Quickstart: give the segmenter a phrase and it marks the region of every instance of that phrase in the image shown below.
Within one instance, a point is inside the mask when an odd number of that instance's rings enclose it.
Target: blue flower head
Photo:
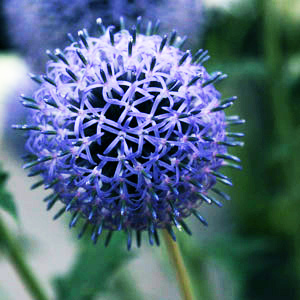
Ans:
[[[92,227],[92,238],[95,243],[103,230],[108,230],[106,244],[114,231],[123,230],[128,234],[128,249],[131,245],[132,231],[136,232],[138,246],[143,230],[148,232],[150,244],[159,243],[157,229],[167,229],[174,239],[173,225],[191,234],[184,220],[193,213],[203,224],[207,224],[197,210],[202,203],[222,205],[210,193],[215,193],[227,199],[226,194],[215,188],[217,181],[231,186],[230,179],[218,171],[220,167],[226,165],[239,168],[234,162],[239,162],[238,158],[227,153],[228,146],[241,146],[241,142],[234,140],[243,134],[227,132],[228,125],[245,122],[235,116],[225,118],[224,109],[232,105],[236,97],[221,100],[221,96],[214,86],[215,82],[225,77],[219,72],[208,74],[202,63],[208,59],[207,52],[200,50],[193,55],[188,51],[181,51],[184,41],[174,31],[168,36],[161,37],[157,33],[159,23],[149,23],[144,34],[142,28],[140,17],[131,31],[125,29],[121,17],[121,31],[115,32],[113,27],[105,28],[101,20],[97,20],[100,37],[91,37],[86,30],[79,31],[77,40],[70,36],[72,43],[63,50],[47,51],[51,60],[47,65],[46,75],[31,77],[41,85],[32,97],[22,96],[22,104],[30,109],[31,114],[27,125],[16,125],[15,128],[28,131],[27,149],[30,153],[24,168],[32,168],[29,176],[38,175],[43,178],[32,187],[43,185],[54,192],[45,199],[48,210],[61,201],[64,207],[54,216],[55,220],[66,211],[72,212],[70,227],[74,227],[79,218],[85,221],[80,237],[88,227]]]

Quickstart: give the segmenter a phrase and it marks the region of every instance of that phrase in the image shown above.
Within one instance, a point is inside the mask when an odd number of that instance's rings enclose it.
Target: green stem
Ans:
[[[272,105],[274,112],[275,127],[279,141],[278,144],[285,145],[291,145],[297,136],[297,132],[292,122],[293,118],[293,114],[288,102],[290,95],[289,89],[284,85],[283,76],[285,73],[287,55],[283,51],[281,36],[283,35],[284,22],[283,21],[284,16],[280,9],[283,4],[288,5],[284,0],[265,0],[260,2],[263,4],[264,22],[264,47],[265,65],[268,72],[268,81]],[[298,160],[298,152],[294,150],[294,154],[290,152],[288,159],[282,161],[282,170],[283,178],[281,181],[282,186],[285,186],[287,191],[292,191],[298,183],[300,170]],[[294,238],[295,248],[295,253],[298,253],[300,242],[297,233]],[[299,266],[300,256],[296,254],[296,266]],[[299,196],[294,198],[296,202],[299,200]],[[298,292],[298,299],[300,295],[300,292]]]
[[[275,129],[277,133],[277,137],[280,139],[280,143],[285,143],[292,136],[293,128],[291,111],[288,102],[288,89],[284,87],[283,78],[286,57],[285,58],[282,52],[281,35],[283,25],[279,11],[278,4],[278,0],[266,0],[261,2],[263,6],[264,18],[264,55],[265,65],[268,76],[267,82],[271,100],[272,101],[273,115],[275,123]]]
[[[178,244],[178,243],[174,242],[167,231],[168,230],[163,230],[163,235],[165,243],[166,244],[169,256],[176,270],[176,274],[177,278],[179,284],[183,299],[186,300],[193,300],[193,298],[190,280],[182,258]]]
[[[22,248],[18,245],[17,241],[13,238],[6,225],[0,215],[0,234],[1,240],[6,248],[10,260],[16,271],[22,280],[28,290],[32,294],[33,299],[40,300],[48,300],[48,298],[44,292],[29,266],[27,264],[20,250]]]

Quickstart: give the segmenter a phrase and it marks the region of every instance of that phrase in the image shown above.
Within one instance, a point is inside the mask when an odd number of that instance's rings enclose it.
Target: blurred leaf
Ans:
[[[5,186],[8,176],[8,174],[2,170],[2,166],[0,164],[0,208],[1,208],[7,212],[13,217],[14,217],[16,221],[18,219],[17,210],[11,194],[6,190]]]
[[[182,236],[180,240],[180,246],[185,259],[186,264],[193,280],[195,292],[199,299],[214,299],[218,298],[216,293],[225,293],[222,299],[241,299],[240,295],[242,294],[244,285],[248,278],[249,273],[255,269],[263,269],[268,262],[256,259],[258,264],[253,264],[253,260],[249,257],[257,257],[267,251],[271,251],[276,244],[267,237],[262,237],[255,239],[245,239],[231,233],[227,235],[214,235],[214,238],[206,240],[205,243],[200,243],[188,237]],[[218,275],[214,274],[214,284],[212,283],[210,274],[212,270],[211,265],[214,265]],[[218,280],[222,282],[227,288],[216,291],[214,290],[218,285]]]
[[[79,250],[74,264],[71,268],[69,272],[62,276],[56,277],[53,281],[57,300],[92,300],[97,298],[98,294],[106,293],[110,291],[112,279],[120,268],[133,256],[132,253],[127,251],[125,246],[125,242],[119,231],[113,237],[108,248],[104,248],[103,244],[100,240],[95,246],[88,237],[83,238],[79,243]]]
[[[233,58],[225,60],[227,61],[216,59],[210,62],[209,68],[213,70],[215,69],[219,69],[229,74],[229,79],[227,79],[227,84],[233,84],[237,81],[240,82],[241,81],[256,80],[254,81],[264,80],[266,76],[266,73],[262,59],[243,58],[243,62],[241,65],[240,60]]]
[[[284,75],[284,83],[289,87],[290,87],[298,81],[299,81],[300,75],[300,53],[297,53],[297,54],[290,56],[287,61],[286,68],[286,72],[282,75]]]
[[[141,293],[137,288],[136,284],[134,284],[134,278],[129,274],[127,270],[122,270],[117,276],[117,277],[114,281],[111,289],[115,298],[116,299],[120,300],[120,299],[124,300],[143,299]]]

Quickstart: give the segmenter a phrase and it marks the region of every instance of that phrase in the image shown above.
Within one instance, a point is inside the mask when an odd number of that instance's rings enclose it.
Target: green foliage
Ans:
[[[102,241],[99,241],[95,246],[91,241],[89,237],[84,238],[78,242],[79,250],[74,264],[69,271],[69,272],[62,276],[56,277],[54,280],[54,286],[57,300],[91,300],[96,299],[99,294],[104,294],[112,291],[113,286],[112,283],[116,274],[128,261],[134,255],[126,250],[123,236],[119,233],[115,233],[108,248],[104,248]]]
[[[117,274],[112,286],[111,290],[112,294],[116,300],[134,300],[132,299],[138,300],[143,299],[142,293],[137,289],[137,286],[134,280],[130,275],[127,270],[123,270]]]
[[[8,177],[8,175],[2,168],[1,163],[0,166],[0,209],[2,209],[9,213],[9,214],[17,220],[18,219],[17,210],[12,196],[7,190],[5,185]]]
[[[246,145],[240,153],[244,170],[240,176],[232,173],[233,181],[237,183],[230,193],[232,197],[231,209],[233,223],[231,237],[227,237],[227,244],[219,244],[217,253],[211,249],[211,260],[220,262],[222,266],[235,265],[229,277],[236,283],[240,283],[238,299],[254,299],[258,300],[273,299],[299,299],[300,261],[299,224],[300,208],[300,189],[299,180],[300,176],[299,143],[300,124],[299,119],[300,106],[299,97],[299,58],[300,48],[298,43],[300,34],[299,26],[291,26],[292,22],[287,12],[297,11],[295,1],[286,1],[250,0],[248,1],[239,1],[239,8],[225,11],[217,10],[212,13],[212,22],[208,25],[206,46],[214,58],[210,64],[212,69],[218,66],[230,75],[222,87],[223,93],[236,95],[241,99],[231,113],[240,115],[248,121],[245,127]],[[244,243],[244,252],[230,251],[240,249],[239,243]],[[220,259],[220,252],[228,253]],[[243,5],[243,10],[239,9]]]
[[[213,300],[218,298],[215,294],[222,293],[224,299],[240,299],[240,295],[247,284],[248,277],[256,267],[249,258],[253,255],[257,257],[262,256],[267,252],[273,252],[277,247],[268,237],[257,239],[246,239],[231,233],[223,235],[215,234],[213,238],[204,243],[194,240],[190,240],[190,237],[181,236],[180,241],[180,246],[188,269],[192,279],[196,297],[201,300]],[[227,287],[219,287],[217,291],[212,283],[212,279],[209,274],[209,270],[213,264],[215,266],[217,274],[216,278],[222,278],[222,285]],[[259,264],[262,269],[267,265],[262,259]]]

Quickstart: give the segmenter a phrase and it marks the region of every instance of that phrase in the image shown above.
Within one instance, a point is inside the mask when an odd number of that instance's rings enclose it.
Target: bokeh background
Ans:
[[[243,171],[226,171],[233,179],[234,187],[227,190],[233,199],[222,207],[204,207],[201,211],[208,221],[209,227],[205,228],[191,217],[188,222],[193,230],[193,238],[187,237],[183,233],[177,235],[192,281],[197,300],[259,300],[300,299],[300,117],[300,0],[196,0],[196,7],[201,7],[201,19],[194,23],[190,20],[192,39],[190,46],[194,52],[198,48],[208,49],[211,58],[205,65],[209,71],[221,70],[230,76],[218,86],[224,97],[238,95],[239,101],[227,113],[238,114],[248,122],[240,128],[245,134],[245,147],[232,152],[242,158]],[[2,0],[0,7],[0,160],[4,170],[11,175],[6,186],[15,199],[19,217],[18,223],[5,214],[7,221],[23,247],[30,263],[53,299],[75,300],[114,299],[180,300],[175,278],[163,245],[158,248],[150,247],[146,241],[141,249],[134,248],[129,254],[125,249],[125,237],[118,233],[109,249],[105,249],[101,242],[95,247],[86,239],[78,241],[74,232],[70,232],[66,225],[68,218],[53,223],[51,216],[55,213],[47,213],[42,199],[47,193],[41,189],[30,192],[29,188],[35,181],[25,175],[20,157],[23,151],[23,138],[9,127],[12,123],[20,123],[25,116],[17,96],[23,89],[27,91],[32,88],[25,77],[32,67],[14,41]],[[30,299],[17,275],[7,261],[5,255],[0,253],[0,299]],[[177,28],[188,21],[178,22],[175,15],[167,18],[168,26]],[[41,52],[45,51],[42,39],[40,45]],[[186,1],[179,1],[180,5],[186,6]],[[173,1],[168,2],[171,10]],[[189,31],[186,26],[181,32]],[[79,29],[74,24],[74,32]]]

